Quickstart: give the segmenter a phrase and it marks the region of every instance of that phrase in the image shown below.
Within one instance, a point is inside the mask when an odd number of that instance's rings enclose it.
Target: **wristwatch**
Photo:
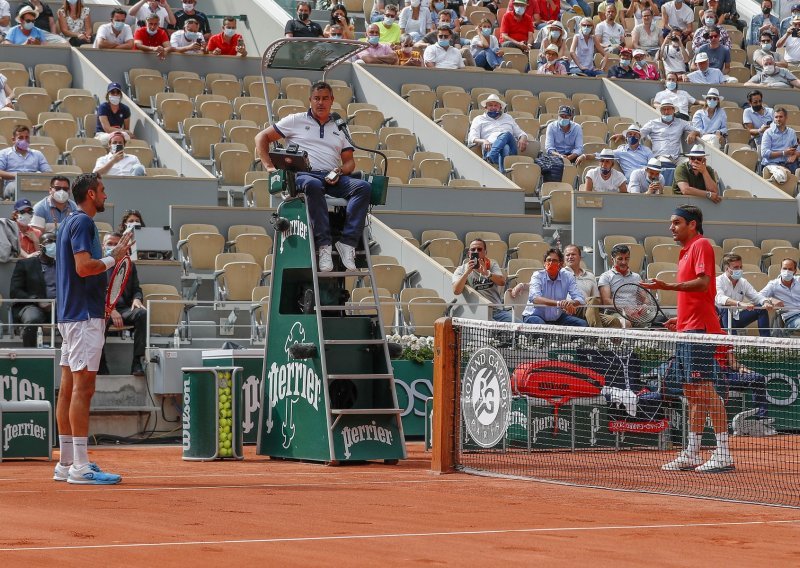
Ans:
[[[706,198],[710,200],[712,195],[713,194],[709,191],[706,191]]]

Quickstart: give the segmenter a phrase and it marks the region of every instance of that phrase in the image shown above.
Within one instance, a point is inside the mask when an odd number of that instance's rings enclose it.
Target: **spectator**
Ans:
[[[780,315],[786,328],[793,330],[800,329],[800,293],[800,286],[795,275],[797,268],[797,262],[790,258],[782,259],[780,275],[773,280],[769,281],[765,287],[760,291],[761,296],[768,298],[773,306],[784,308]]]
[[[797,170],[797,134],[795,130],[787,126],[788,111],[782,107],[776,107],[773,113],[773,124],[762,133],[761,150],[762,166],[777,165],[784,167],[793,173]]]
[[[501,172],[505,173],[504,160],[508,155],[515,155],[526,150],[528,145],[528,136],[517,124],[514,118],[504,113],[506,105],[496,94],[491,94],[479,104],[485,109],[486,113],[476,116],[472,121],[468,135],[468,145],[480,144],[484,159],[491,164],[497,164]]]
[[[3,43],[11,45],[41,45],[45,39],[44,33],[39,28],[35,27],[35,19],[37,14],[35,10],[28,6],[23,6],[17,15],[16,20],[19,25],[12,27],[5,37]]]
[[[664,90],[660,91],[655,95],[653,106],[658,111],[664,102],[671,102],[676,109],[675,116],[684,120],[689,120],[688,111],[689,113],[689,105],[693,104],[697,101],[691,94],[684,90],[678,88],[678,73],[672,72],[668,72],[666,78]]]
[[[133,209],[127,209],[122,216],[117,231],[122,234],[127,230],[134,229],[138,227],[144,227],[146,226],[140,211]]]
[[[771,14],[772,6],[772,0],[762,0],[761,5],[761,13],[752,17],[749,30],[747,45],[758,45],[762,33],[766,31],[770,33],[773,37],[779,36],[779,21],[777,17]]]
[[[380,43],[385,43],[391,45],[398,43],[401,33],[400,27],[397,23],[398,7],[394,4],[387,4],[384,10],[384,16],[383,20],[377,23],[380,33]]]
[[[635,49],[640,49],[646,51],[650,56],[654,56],[658,53],[661,43],[661,27],[654,21],[652,8],[648,7],[641,10],[641,16],[642,22],[636,25],[632,31],[632,44]],[[637,5],[637,2],[632,2],[631,6]]]
[[[173,52],[191,55],[202,55],[205,51],[203,34],[200,31],[200,26],[197,20],[189,18],[185,19],[183,29],[175,32],[170,36],[170,45]]]
[[[144,376],[143,363],[146,348],[147,326],[147,311],[143,303],[143,297],[135,262],[131,267],[131,274],[125,286],[110,315],[110,319],[107,325],[119,328],[126,326],[133,326],[133,356],[131,366],[131,374],[135,376]],[[104,237],[103,245],[106,254],[119,243],[122,234],[118,232],[112,232]],[[100,368],[107,372],[107,365],[105,365],[105,354],[103,354]],[[97,374],[107,374],[101,372]]]
[[[469,286],[493,305],[491,312],[493,321],[513,322],[514,318],[512,309],[503,307],[503,296],[506,279],[497,261],[488,257],[486,243],[483,239],[477,238],[469,244],[469,254],[462,265],[458,266],[452,274],[452,285],[453,293],[457,296],[462,294],[466,286]]]
[[[106,101],[100,104],[96,112],[97,117],[95,138],[105,145],[108,141],[110,134],[121,130],[130,136],[132,135],[130,124],[131,111],[129,107],[121,102],[122,98],[122,86],[118,83],[112,82],[107,86]]]
[[[206,14],[196,9],[197,0],[182,0],[182,9],[178,10],[174,12],[175,24],[169,26],[169,30],[181,30],[185,29],[185,24],[186,20],[193,19],[197,21],[199,25],[199,31],[202,35],[204,42],[207,42],[211,35],[211,31],[209,21]]]
[[[677,79],[685,80],[686,76],[688,62],[690,58],[680,34],[676,33],[671,33],[665,37],[663,42],[659,51],[659,56],[664,65],[665,73],[673,72],[677,74]]]
[[[628,189],[628,193],[639,193],[644,194],[659,195],[663,194],[665,183],[664,177],[661,174],[662,169],[660,160],[654,157],[648,160],[647,164],[643,167],[635,170],[631,173],[630,182]]]
[[[722,199],[718,185],[718,177],[714,170],[706,164],[706,153],[702,145],[697,144],[693,146],[686,156],[690,159],[676,167],[672,189],[675,194],[679,193],[686,196],[704,197],[715,203],[719,203]]]
[[[544,75],[568,75],[567,70],[563,62],[558,58],[559,54],[559,48],[555,45],[548,45],[544,50],[545,62],[539,65],[537,70],[537,74]]]
[[[375,0],[373,4],[372,10],[369,19],[370,23],[376,23],[382,21],[384,14],[385,4],[384,0]],[[442,7],[445,5],[442,1]]]
[[[596,25],[595,36],[599,37],[601,45],[607,53],[619,53],[621,48],[625,46],[625,31],[622,25],[616,22],[618,10],[613,4],[607,6],[604,13],[605,19]]]
[[[731,329],[736,334],[735,330],[744,328],[757,320],[759,333],[762,337],[770,337],[770,318],[767,309],[772,307],[771,301],[756,291],[753,287],[743,276],[743,263],[741,255],[729,253],[723,257],[722,264],[723,272],[717,276],[715,301],[717,305],[722,328]],[[735,307],[730,311],[724,307]],[[756,304],[762,308],[754,308]]]
[[[346,8],[343,4],[337,3],[332,6],[330,11],[331,11],[330,21],[323,31],[323,37],[331,37],[332,33],[332,27],[338,25],[341,30],[341,37],[338,39],[344,39],[355,40],[355,28],[350,19]]]
[[[583,152],[583,132],[580,124],[573,121],[574,111],[571,106],[563,105],[559,108],[558,115],[558,119],[550,122],[546,127],[545,150],[548,154],[557,155],[567,160],[573,164]]]
[[[625,177],[629,179],[634,170],[646,165],[649,159],[653,157],[653,152],[646,146],[641,143],[641,129],[635,124],[631,124],[625,132],[611,137],[610,142],[616,142],[624,137],[626,144],[614,150],[614,154]]]
[[[35,17],[34,26],[43,32],[43,37],[49,37],[48,34],[57,35],[58,30],[52,10],[49,5],[41,0],[23,0],[17,9],[15,20],[16,18],[19,23],[19,17],[23,9],[27,7],[35,10]]]
[[[503,47],[514,47],[519,49],[525,53],[527,53],[533,45],[534,39],[534,28],[533,19],[525,13],[528,5],[528,0],[513,0],[513,10],[509,10],[503,15],[500,25],[501,38]]]
[[[637,49],[633,51],[633,55],[635,62],[633,68],[634,73],[636,74],[637,78],[645,80],[660,80],[660,75],[656,66],[647,61],[647,53],[643,50]]]
[[[469,20],[466,16],[466,10],[467,0],[447,0],[446,8],[452,12],[453,18],[456,28],[460,30],[460,25],[463,23],[469,23]]]
[[[165,31],[168,26],[176,26],[176,21],[175,16],[170,6],[166,0],[140,0],[129,9],[128,15],[139,21],[143,20],[148,21],[151,16],[158,16],[158,27]]]
[[[461,38],[457,31],[454,30],[453,21],[453,12],[449,10],[445,10],[440,13],[439,23],[434,31],[426,34],[415,46],[426,50],[428,46],[436,44],[438,40],[438,31],[441,26],[447,26],[450,30],[450,44],[460,52],[464,60],[464,64],[468,66],[476,66],[470,48],[470,42]]]
[[[784,47],[784,58],[787,63],[792,64],[796,64],[800,63],[800,13],[792,16],[791,26],[787,29],[786,33],[782,35],[776,44],[778,48]]]
[[[414,42],[410,35],[405,34],[401,36],[400,46],[396,49],[394,51],[398,58],[398,64],[402,66],[414,66],[418,67],[422,65],[423,50],[415,49]]]
[[[145,169],[139,160],[137,156],[124,153],[124,147],[130,138],[126,132],[118,131],[110,134],[108,138],[109,153],[97,159],[93,172],[105,176],[145,176]]]
[[[796,3],[791,6],[791,14],[780,22],[780,30],[778,34],[773,33],[773,37],[783,36],[791,26],[792,20],[796,17],[800,17],[800,3]]]
[[[58,9],[57,13],[59,25],[62,34],[72,46],[79,47],[86,44],[92,43],[92,25],[90,11],[88,7],[84,6],[82,0],[75,0],[74,3],[68,0],[64,0],[62,7]]]
[[[10,16],[10,6],[7,0],[0,0],[0,36],[4,36],[8,32],[11,19]]]
[[[440,24],[438,30],[437,43],[429,46],[425,49],[423,56],[425,67],[430,68],[455,69],[464,68],[464,61],[459,49],[452,46],[451,40],[452,32],[448,24]]]
[[[725,145],[727,136],[727,115],[724,110],[719,105],[723,99],[716,88],[710,88],[704,97],[705,101],[705,107],[697,110],[694,114],[692,124],[697,131],[700,132],[702,140],[707,144],[719,149]]]
[[[220,33],[211,36],[208,41],[207,52],[212,55],[216,55],[237,56],[246,57],[247,53],[244,40],[242,36],[236,33],[237,26],[237,22],[236,18],[228,16],[223,19],[223,25]]]
[[[619,287],[625,284],[638,284],[642,280],[639,274],[630,270],[630,247],[625,244],[617,244],[611,249],[610,254],[612,261],[612,267],[599,276],[598,285],[600,296],[600,303],[605,306],[613,306],[613,297]],[[632,327],[632,324],[622,317],[616,310],[607,308],[600,313],[599,318],[603,328],[619,328]]]
[[[159,27],[159,16],[156,14],[150,14],[146,21],[146,26],[137,29],[134,35],[134,49],[145,52],[156,53],[161,60],[165,59],[168,53],[172,50],[168,36],[165,30]]]
[[[761,47],[753,52],[751,60],[753,69],[757,72],[762,71],[763,67],[762,61],[765,56],[771,55],[776,66],[785,68],[789,66],[784,59],[782,54],[775,49],[773,37],[769,32],[764,32],[761,37],[760,42]]]
[[[740,16],[737,12],[736,0],[707,0],[707,6],[714,11],[719,26],[726,25],[731,25],[737,28],[738,31],[744,32],[747,26],[745,22],[740,19]]]
[[[68,215],[77,210],[77,206],[75,202],[69,198],[70,192],[70,181],[66,176],[58,175],[50,179],[49,195],[35,204],[33,208],[33,218],[31,222],[31,226],[43,231],[53,232],[57,231],[58,226]]]
[[[593,34],[594,24],[590,18],[583,18],[580,23],[580,32],[573,37],[570,52],[570,56],[573,61],[569,70],[571,74],[583,75],[593,77],[602,75],[607,63],[607,55],[600,42],[599,37]],[[602,54],[603,58],[599,69],[595,67],[594,61],[596,52]]]
[[[682,0],[671,0],[661,5],[661,12],[663,28],[663,34],[668,35],[670,31],[679,34],[683,42],[687,42],[691,39],[694,29],[694,14],[693,9]]]
[[[338,40],[343,39],[343,28],[339,23],[329,25],[329,39]],[[401,40],[402,42],[402,35]]]
[[[470,45],[470,51],[476,66],[481,67],[487,70],[493,70],[503,64],[503,59],[504,51],[500,48],[499,41],[493,33],[493,29],[491,21],[487,18],[482,18],[480,22],[479,31],[472,39]]]
[[[297,3],[297,18],[286,22],[285,29],[285,37],[308,37],[312,38],[319,37],[323,37],[323,29],[319,24],[311,20],[311,6],[309,2],[303,0]]]
[[[372,23],[367,28],[367,42],[369,47],[355,55],[355,58],[365,63],[376,64],[387,64],[392,65],[397,64],[398,58],[391,46],[380,42],[380,32],[378,24]]]
[[[671,185],[675,171],[675,165],[682,152],[682,136],[687,133],[687,142],[692,145],[700,135],[686,120],[675,117],[675,104],[669,101],[663,101],[660,107],[661,118],[653,119],[644,124],[641,130],[642,140],[650,138],[652,151],[655,156],[662,158],[662,174],[666,180],[666,184]]]
[[[627,193],[627,181],[625,175],[620,171],[613,168],[616,157],[611,149],[607,148],[595,156],[600,165],[586,171],[585,182],[585,191],[612,192]]]
[[[617,64],[612,66],[608,71],[607,75],[609,78],[624,79],[636,79],[637,75],[634,71],[632,65],[632,50],[623,47],[620,51],[620,58]]]
[[[540,29],[546,27],[550,22],[559,20],[560,8],[561,5],[560,0],[535,0],[532,4],[532,14],[527,14],[532,16],[535,29]]]
[[[745,108],[743,114],[743,125],[749,132],[751,136],[755,139],[756,143],[760,145],[763,132],[767,130],[773,121],[773,110],[763,104],[763,94],[758,90],[754,90],[747,94],[749,107]]]
[[[29,199],[18,199],[14,205],[14,211],[12,212],[11,219],[16,222],[16,232],[18,236],[18,258],[26,258],[37,255],[39,251],[39,243],[42,232],[38,229],[31,226],[33,215],[33,208]]]
[[[540,31],[535,39],[541,46],[539,55],[537,59],[538,63],[544,63],[547,61],[544,49],[551,45],[558,47],[558,58],[563,59],[566,69],[569,58],[569,48],[567,38],[567,33],[560,21],[553,21]]]
[[[575,277],[572,273],[564,268],[564,254],[560,249],[550,248],[544,258],[545,269],[536,272],[532,275],[530,283],[519,283],[512,289],[511,296],[516,298],[524,289],[528,291],[528,305],[523,312],[523,322],[529,324],[545,324],[584,327],[588,325],[586,321],[574,315],[578,307],[586,304],[586,300],[577,285]]]
[[[703,84],[718,85],[726,82],[726,78],[721,70],[714,67],[710,67],[709,62],[709,54],[702,51],[695,56],[696,70],[691,72],[686,76],[690,83]]]
[[[771,54],[762,58],[763,69],[754,75],[744,86],[780,87],[781,88],[800,88],[800,80],[792,73],[788,69],[776,66],[775,58]]]
[[[24,125],[18,125],[13,129],[11,146],[0,151],[0,178],[5,183],[3,194],[3,199],[13,199],[16,194],[16,173],[47,172],[52,171],[45,157],[40,151],[29,148],[30,140],[30,129]]]
[[[49,232],[42,235],[39,244],[39,254],[30,256],[17,262],[13,271],[10,284],[10,297],[14,299],[25,300],[45,299],[54,300],[56,296],[56,280],[55,267],[56,245],[56,234]],[[23,326],[21,333],[23,348],[37,348],[37,334],[40,325],[52,321],[52,312],[53,302],[15,302],[11,308],[13,321]]]
[[[709,58],[709,65],[720,70],[726,76],[730,69],[730,49],[720,44],[720,28],[714,28],[716,29],[708,34],[709,42],[695,51],[696,54],[707,53]],[[727,81],[732,82],[730,79],[726,78]]]
[[[0,112],[5,111],[14,111],[13,101],[12,97],[13,93],[11,88],[8,84],[6,76],[0,73]]]
[[[418,41],[430,32],[434,30],[434,26],[432,16],[430,10],[427,6],[421,6],[420,0],[411,0],[411,4],[403,8],[400,14],[400,20],[399,25],[402,33],[407,33],[412,36],[414,41]]]
[[[125,11],[120,8],[114,8],[111,13],[111,21],[102,25],[98,28],[93,47],[99,49],[122,49],[131,50],[134,46],[133,33],[129,25],[125,21],[127,15]]]
[[[565,269],[574,275],[577,285],[586,300],[586,306],[577,308],[575,315],[580,318],[586,320],[589,326],[596,326],[597,320],[597,309],[590,305],[599,302],[599,292],[595,275],[590,271],[584,269],[581,265],[581,248],[574,244],[569,244],[564,248],[565,264]]]
[[[440,18],[441,14],[451,12],[446,8],[447,4],[443,1],[435,0],[430,4],[431,15],[434,27],[435,29],[440,22]]]
[[[700,48],[707,45],[711,42],[712,37],[715,33],[719,36],[717,44],[726,47],[729,51],[731,47],[731,41],[728,33],[725,28],[717,26],[717,20],[713,10],[709,9],[703,13],[701,21],[704,24],[695,31],[692,42],[693,50],[696,54]]]

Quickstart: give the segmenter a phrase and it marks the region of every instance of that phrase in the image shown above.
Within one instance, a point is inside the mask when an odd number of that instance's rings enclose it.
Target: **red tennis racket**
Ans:
[[[106,295],[105,318],[108,319],[113,311],[118,300],[124,290],[132,270],[132,261],[130,256],[127,255],[119,260],[112,271]]]

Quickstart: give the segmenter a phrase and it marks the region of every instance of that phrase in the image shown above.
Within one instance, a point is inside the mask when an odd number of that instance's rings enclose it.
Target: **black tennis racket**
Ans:
[[[107,320],[113,311],[118,300],[124,290],[132,271],[132,261],[130,256],[127,255],[118,261],[113,270],[110,278],[106,296],[105,315]]]
[[[668,318],[661,308],[655,296],[651,291],[633,283],[620,285],[614,294],[613,305],[617,312],[636,326],[643,327],[652,325],[661,314],[666,322]],[[663,323],[657,322],[656,325],[663,327]]]

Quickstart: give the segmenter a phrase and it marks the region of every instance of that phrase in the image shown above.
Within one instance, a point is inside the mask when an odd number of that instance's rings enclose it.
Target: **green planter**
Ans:
[[[403,410],[402,419],[404,434],[406,438],[424,436],[425,399],[433,396],[433,361],[425,361],[421,363],[405,360],[393,360],[392,365],[394,371],[395,383],[399,408]]]

